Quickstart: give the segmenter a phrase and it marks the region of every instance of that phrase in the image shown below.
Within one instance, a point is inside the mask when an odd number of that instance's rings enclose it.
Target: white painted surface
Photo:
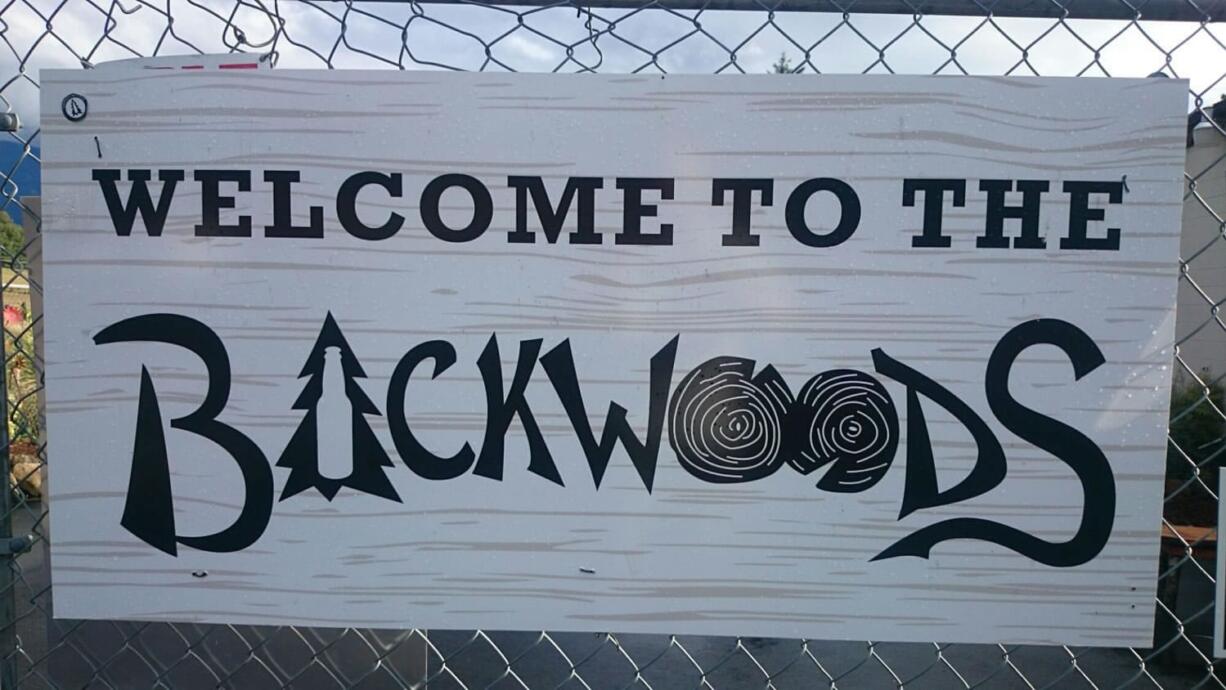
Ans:
[[[1178,289],[1178,314],[1176,337],[1181,358],[1200,376],[1206,369],[1212,376],[1226,372],[1226,332],[1215,319],[1212,302],[1226,294],[1226,242],[1222,241],[1221,220],[1212,210],[1226,203],[1226,172],[1219,163],[1226,154],[1226,138],[1208,124],[1203,124],[1194,131],[1195,145],[1187,150],[1187,173],[1197,180],[1195,195],[1185,192],[1180,255],[1188,258],[1188,280],[1180,281]]]
[[[578,76],[359,72],[157,73],[43,72],[47,387],[56,617],[393,627],[596,630],[890,640],[1145,645],[1152,637],[1183,168],[1183,82],[1137,80],[783,76],[740,77]],[[538,365],[527,392],[566,487],[529,474],[520,425],[510,427],[504,482],[470,475],[439,483],[420,479],[398,461],[383,417],[370,419],[396,465],[388,471],[403,504],[343,490],[332,503],[311,491],[277,504],[262,539],[239,553],[159,552],[121,528],[142,363],[150,370],[166,420],[197,407],[206,388],[199,359],[174,347],[148,344],[93,345],[92,337],[114,321],[149,312],[180,312],[206,323],[225,341],[234,374],[225,421],[251,437],[274,463],[302,419],[298,373],[330,309],[369,376],[360,385],[383,413],[391,370],[410,346],[437,337],[454,343],[459,361],[434,382],[420,369],[409,385],[408,419],[424,443],[442,455],[482,440],[485,406],[475,358],[496,330],[508,382],[519,339],[544,338],[543,352],[569,337],[587,406],[598,432],[609,400],[625,405],[640,437],[645,430],[648,359],[680,333],[673,384],[710,356],[736,355],[775,365],[794,393],[815,373],[845,366],[873,373],[870,351],[878,347],[947,387],[982,415],[1008,453],[1008,476],[996,490],[968,502],[899,518],[907,438],[884,480],[863,494],[829,494],[788,468],[747,484],[706,485],[679,467],[666,440],[651,494],[619,448],[598,492],[555,393]],[[1114,530],[1105,550],[1084,566],[1054,569],[992,544],[961,540],[938,545],[929,559],[871,557],[922,526],[950,517],[987,517],[1056,542],[1071,536],[1081,515],[1081,487],[1067,466],[1006,431],[986,407],[982,375],[993,346],[1011,327],[1035,317],[1067,319],[1099,343],[1107,363],[1077,383],[1058,349],[1036,346],[1017,362],[1009,388],[1020,401],[1083,432],[1108,454],[1118,493]],[[257,182],[233,212],[255,215],[252,239],[198,238],[199,186],[184,182],[162,237],[116,237],[90,169],[101,167],[302,169],[294,203],[301,223],[306,202],[323,205],[327,230],[323,240],[270,240],[261,234],[271,212],[269,186]],[[509,243],[515,204],[506,175],[543,174],[555,200],[569,174],[606,177],[596,200],[601,246]],[[204,440],[167,427],[179,532],[204,535],[230,524],[243,492],[235,465]],[[823,175],[847,180],[863,201],[862,225],[843,246],[812,250],[793,241],[784,224],[785,195],[800,181]],[[983,178],[1051,179],[1042,222],[1048,250],[976,250],[984,213]],[[448,245],[426,234],[417,213],[418,193],[429,178],[456,171],[484,180],[495,196],[493,226],[477,241]],[[1113,180],[1125,175],[1131,192],[1106,217],[1124,236],[1119,252],[1070,252],[1054,248],[1069,214],[1061,180]],[[338,227],[333,200],[342,179],[364,169],[404,173],[405,198],[390,202],[368,189],[360,213],[406,215],[401,233],[380,243],[356,240]],[[674,176],[678,189],[653,220],[675,226],[672,247],[614,246],[622,212],[615,176]],[[969,177],[966,209],[945,209],[950,249],[911,249],[923,210],[901,207],[903,177]],[[773,177],[776,203],[753,213],[759,248],[721,247],[732,207],[711,207],[711,177]],[[969,436],[934,404],[925,406],[943,487],[966,475],[975,456]],[[89,118],[72,124],[59,115],[60,100],[73,91],[89,98]],[[906,429],[904,386],[883,379]],[[814,201],[809,218],[819,226],[834,206]],[[443,217],[462,223],[467,211],[457,196]],[[273,469],[278,493],[289,471]]]
[[[1226,581],[1221,577],[1217,577],[1214,584],[1215,599],[1214,618],[1214,658],[1226,657],[1226,607]],[[1226,550],[1215,548],[1217,573],[1226,573]],[[1219,536],[1226,516],[1221,500],[1219,501],[1218,510],[1218,532]],[[1226,475],[1219,473],[1219,498],[1226,487]]]

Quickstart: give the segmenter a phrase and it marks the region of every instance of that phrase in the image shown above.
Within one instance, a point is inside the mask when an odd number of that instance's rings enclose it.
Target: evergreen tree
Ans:
[[[379,416],[380,412],[355,380],[367,376],[329,311],[314,345],[298,378],[309,377],[293,408],[306,411],[305,416],[278,460],[277,466],[292,469],[282,493],[280,501],[314,487],[330,501],[343,486],[398,502],[401,502],[383,468],[394,465],[365,418],[369,415]],[[352,425],[352,471],[348,477],[341,479],[322,477],[319,468],[319,435],[321,428],[317,408],[324,389],[325,350],[332,347],[339,349],[344,381],[344,392],[351,410],[350,420],[322,419],[324,433],[332,425],[348,423]]]
[[[780,74],[803,73],[805,67],[794,68],[789,57],[785,53],[781,53],[779,58],[771,67],[771,73]]]
[[[25,241],[24,229],[19,225],[15,223],[7,212],[0,210],[0,251],[0,262],[6,267],[23,267],[26,262],[24,249]]]

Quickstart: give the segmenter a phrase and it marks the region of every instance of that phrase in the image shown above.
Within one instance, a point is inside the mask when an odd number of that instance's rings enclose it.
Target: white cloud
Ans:
[[[1036,19],[996,19],[994,24],[975,17],[924,17],[921,30],[909,16],[852,16],[849,23],[831,13],[778,13],[772,19],[764,12],[586,11],[558,7],[516,12],[501,8],[473,6],[391,3],[281,2],[282,26],[249,2],[230,0],[168,0],[169,4],[124,0],[122,6],[88,0],[16,0],[0,11],[4,39],[12,47],[0,56],[0,93],[28,124],[37,122],[37,71],[47,67],[75,67],[80,55],[96,62],[139,55],[231,51],[239,47],[237,26],[249,44],[276,48],[281,67],[443,68],[544,71],[572,71],[598,66],[600,71],[766,72],[781,53],[826,73],[895,72],[998,74],[1145,76],[1159,70],[1192,80],[1192,89],[1212,103],[1225,88],[1226,31],[1213,25],[1151,22],[1140,27],[1125,22]],[[1027,58],[1013,42],[1028,48]]]

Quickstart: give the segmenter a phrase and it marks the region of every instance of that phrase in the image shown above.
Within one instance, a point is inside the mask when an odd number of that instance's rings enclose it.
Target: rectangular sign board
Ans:
[[[1148,645],[1152,635],[1180,222],[1186,82],[1172,80],[789,76],[611,76],[211,70],[43,72],[44,238],[50,500],[57,516],[51,554],[56,617],[306,625],[643,632],[883,640]]]
[[[1221,576],[1217,576],[1214,582],[1215,607],[1214,612],[1214,638],[1213,657],[1218,658],[1226,658],[1226,607],[1226,584]],[[1216,573],[1226,573],[1226,550],[1217,547],[1216,539],[1221,533],[1223,522],[1226,517],[1226,508],[1220,499],[1222,490],[1226,487],[1226,473],[1219,472],[1218,478],[1219,500],[1218,505],[1217,526],[1214,545],[1215,551]],[[1179,577],[1181,573],[1177,571],[1171,577]]]

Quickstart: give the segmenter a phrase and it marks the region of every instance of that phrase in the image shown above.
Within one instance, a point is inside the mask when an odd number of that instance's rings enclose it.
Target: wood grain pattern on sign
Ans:
[[[56,617],[343,626],[579,630],[922,641],[1148,645],[1152,633],[1174,320],[1186,83],[1172,80],[789,76],[697,77],[115,69],[43,72],[43,178],[49,485],[56,516],[52,574]],[[925,526],[966,517],[1005,526],[1042,543],[1061,544],[1078,533],[1087,499],[1074,465],[1035,444],[1070,436],[1051,427],[1006,426],[986,380],[989,360],[1008,333],[1039,318],[1069,323],[1095,343],[1104,360],[1077,381],[1069,354],[1047,343],[1024,349],[1010,367],[1006,396],[1082,436],[1109,462],[1112,509],[1088,521],[1110,530],[1085,563],[1054,565],[979,538],[944,539],[928,555],[872,559]],[[111,325],[147,314],[179,315],[208,326],[228,353],[230,392],[218,419],[254,444],[274,482],[253,499],[231,454],[177,421],[200,407],[210,383],[200,356],[170,343],[126,341]],[[664,413],[651,490],[619,440],[598,489],[582,444],[540,357],[560,365],[565,340],[597,443],[612,401],[623,407],[637,439],[648,438],[649,382],[666,352]],[[832,247],[806,245],[788,220],[789,201],[810,179],[837,179],[854,191],[861,214],[852,234]],[[1047,181],[1036,226],[1044,248],[978,246],[992,209],[981,180]],[[524,211],[534,241],[515,242],[518,197],[509,177],[539,177],[555,205],[570,178],[600,178],[590,197],[594,243],[573,242],[585,197],[577,190],[556,243],[548,242],[535,206]],[[872,461],[825,464],[837,449],[798,446],[831,394],[853,389],[877,421],[837,421],[846,438],[885,433]],[[941,491],[960,484],[993,442],[1007,460],[1007,473],[987,491],[945,504],[902,510],[925,434]],[[122,237],[104,196],[106,175],[126,203],[135,170],[150,170],[151,204],[165,185],[158,171],[181,171],[158,237],[141,219]],[[405,464],[403,426],[426,452],[443,458],[505,444],[501,480],[468,469],[449,479],[426,479]],[[1118,250],[1061,248],[1077,205],[1065,182],[1119,183],[1120,203],[1092,194],[1091,237],[1119,227]],[[949,247],[912,246],[924,225],[924,195],[904,205],[904,179],[966,180],[964,205],[946,193],[942,220]],[[532,369],[523,394],[532,414],[491,433],[483,362],[500,370],[504,395],[522,358]],[[257,541],[228,554],[194,547],[189,537],[218,534],[258,497],[273,505]],[[747,215],[756,243],[732,243],[733,192],[713,204],[715,177],[771,180],[771,204],[753,190]],[[946,406],[917,395],[923,434],[905,386],[881,355],[941,385],[982,422],[982,438]],[[429,232],[423,214],[454,230],[481,225],[471,194],[453,185],[431,200],[431,182],[466,175],[490,193],[488,228],[463,242]],[[323,237],[269,237],[278,202],[267,171],[296,171],[286,219],[308,229],[318,206]],[[825,187],[798,208],[810,238],[837,234],[845,206]],[[135,449],[151,458],[164,435],[172,510],[158,491],[129,496],[129,484],[157,486],[149,471],[130,477]],[[398,362],[429,340],[453,345],[454,365],[426,357],[389,400]],[[125,508],[142,520],[174,516],[166,544],[126,529]],[[369,170],[388,184],[362,186],[349,218],[336,201],[346,181]],[[636,214],[627,178],[671,179],[672,196],[646,188]],[[558,476],[528,470],[536,428]],[[714,437],[686,435],[717,417],[725,404],[738,409]],[[222,176],[215,189],[197,179],[208,170],[249,172],[249,186]],[[87,116],[74,122],[60,113],[70,93],[88,101]],[[396,224],[384,239],[362,239],[352,229]],[[251,231],[201,235],[247,218]],[[718,405],[703,407],[713,386],[728,382]],[[1022,221],[1004,218],[1005,236],[1019,238]],[[364,483],[341,481],[363,461]]]

